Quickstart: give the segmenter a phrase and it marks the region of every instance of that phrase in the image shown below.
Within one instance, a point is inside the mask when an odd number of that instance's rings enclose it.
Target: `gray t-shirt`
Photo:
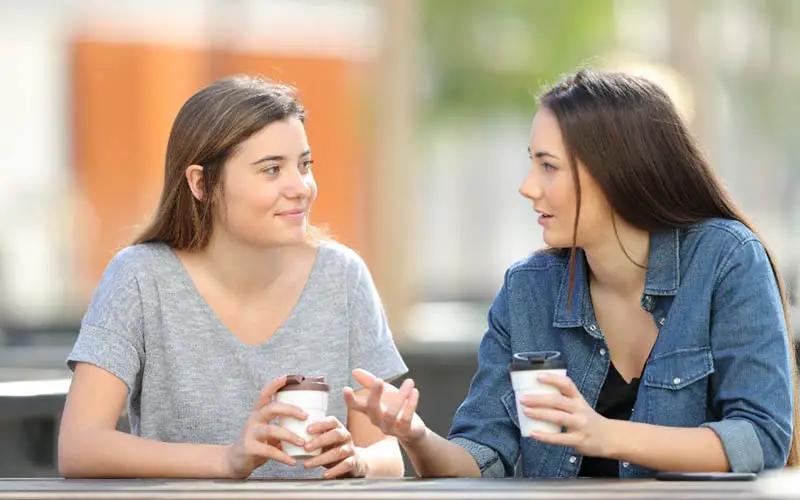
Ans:
[[[77,361],[99,366],[121,379],[129,387],[128,414],[132,434],[166,442],[230,444],[238,437],[262,387],[282,374],[324,375],[331,389],[328,413],[347,425],[347,409],[341,392],[344,386],[360,389],[350,375],[353,368],[364,368],[389,381],[408,371],[393,341],[377,291],[365,263],[353,250],[333,242],[324,242],[320,248],[306,286],[289,317],[267,341],[255,347],[242,342],[223,325],[198,292],[172,248],[156,243],[131,246],[118,253],[108,265],[81,325],[80,333],[66,364],[73,370]],[[299,463],[295,469],[270,460],[254,472],[251,477],[317,478],[325,471],[321,468],[306,472]]]

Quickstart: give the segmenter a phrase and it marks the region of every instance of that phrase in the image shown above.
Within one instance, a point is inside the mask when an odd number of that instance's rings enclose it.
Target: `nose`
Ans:
[[[310,179],[310,175],[303,175],[298,168],[290,170],[285,177],[284,192],[288,198],[306,198],[310,196],[311,192]]]
[[[520,195],[527,199],[533,200],[537,200],[541,199],[543,195],[543,191],[535,173],[533,168],[531,170],[521,184],[518,191]]]

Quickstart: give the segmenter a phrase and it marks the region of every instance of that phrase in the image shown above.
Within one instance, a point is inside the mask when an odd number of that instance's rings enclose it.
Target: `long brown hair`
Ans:
[[[711,218],[722,218],[740,221],[755,233],[754,228],[726,193],[670,98],[662,88],[647,79],[616,72],[603,72],[584,69],[558,83],[539,97],[540,104],[554,114],[559,124],[576,185],[577,205],[570,259],[570,291],[574,278],[576,240],[581,194],[577,165],[578,158],[607,198],[615,214],[637,228],[652,232],[684,227]],[[782,301],[790,347],[794,394],[794,409],[799,408],[797,390],[797,365],[785,289],[772,253],[766,250]],[[787,465],[800,465],[800,420],[795,410],[793,437]]]
[[[163,189],[154,218],[134,241],[134,243],[162,242],[178,250],[199,250],[207,245],[212,233],[212,210],[223,191],[221,179],[225,164],[240,144],[271,123],[292,118],[305,121],[305,110],[291,87],[262,78],[243,75],[234,75],[216,81],[196,93],[186,101],[175,118],[167,144]],[[203,166],[203,196],[201,201],[194,197],[185,178],[185,169],[191,165]],[[309,225],[308,235],[313,241],[323,238],[321,231]]]

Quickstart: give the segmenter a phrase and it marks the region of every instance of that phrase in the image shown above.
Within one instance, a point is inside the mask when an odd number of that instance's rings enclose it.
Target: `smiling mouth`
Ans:
[[[282,216],[297,216],[305,214],[305,210],[297,209],[299,210],[293,210],[281,212],[280,212],[275,215]]]

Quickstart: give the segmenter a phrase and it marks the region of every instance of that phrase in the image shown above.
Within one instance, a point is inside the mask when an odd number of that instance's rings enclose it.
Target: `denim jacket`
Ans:
[[[793,406],[790,350],[780,296],[765,250],[757,237],[740,222],[713,219],[682,229],[651,234],[649,260],[641,307],[651,313],[659,334],[643,371],[631,421],[666,426],[711,428],[720,438],[732,471],[756,472],[785,466],[791,442]],[[510,266],[488,314],[488,327],[479,346],[479,365],[467,396],[455,415],[449,438],[474,456],[484,477],[514,476],[518,460],[524,477],[559,478],[577,477],[583,457],[574,449],[542,443],[520,434],[514,395],[508,370],[514,352],[560,350],[567,363],[567,372],[588,403],[594,406],[610,366],[608,347],[594,317],[589,293],[585,255],[578,249],[571,308],[567,306],[570,259],[544,250]],[[620,478],[652,477],[657,471],[622,461],[619,470]]]

